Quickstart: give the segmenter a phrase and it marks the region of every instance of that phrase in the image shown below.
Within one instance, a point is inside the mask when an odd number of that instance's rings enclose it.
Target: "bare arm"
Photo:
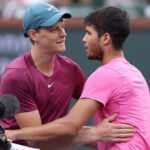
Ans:
[[[127,141],[126,135],[128,137],[132,136],[134,131],[132,127],[128,125],[124,125],[111,123],[112,120],[115,119],[116,115],[111,116],[111,117],[106,119],[99,124],[99,125],[94,128],[95,127],[87,129],[89,130],[84,130],[82,127],[93,115],[100,107],[100,103],[97,102],[89,99],[80,99],[74,106],[68,114],[68,115],[60,119],[59,119],[47,124],[39,126],[33,128],[33,127],[24,128],[20,130],[14,131],[15,132],[11,138],[11,134],[7,134],[8,138],[21,139],[32,141],[37,141],[46,143],[47,141],[47,147],[49,147],[51,142],[52,143],[56,143],[58,147],[61,143],[65,143],[64,147],[69,147],[86,144],[87,143],[95,142],[95,141],[99,140],[107,142],[114,141]],[[58,138],[60,143],[58,145]],[[44,145],[46,148],[46,144],[42,144]],[[70,140],[65,140],[68,139]]]
[[[37,142],[37,145],[34,146],[40,148],[40,150],[47,150],[51,149],[56,150],[63,150],[67,148],[70,148],[81,145],[85,145],[83,144],[86,143],[91,142],[92,137],[94,133],[93,132],[91,129],[91,127],[88,127],[84,128],[84,127],[74,136],[64,136],[60,137],[47,141]],[[87,145],[86,146],[94,148],[98,148],[97,147],[96,141],[94,145],[94,143]],[[88,138],[91,137],[90,139]]]
[[[115,119],[116,117],[116,113],[108,118],[104,119],[102,122],[95,127],[88,127],[90,126],[85,127],[85,126],[77,132],[77,134],[73,136],[69,136],[57,138],[48,142],[42,142],[38,143],[37,147],[38,147],[42,150],[49,150],[49,148],[52,148],[54,150],[62,150],[68,148],[74,147],[76,146],[83,145],[94,148],[98,148],[97,147],[96,139],[100,140],[100,134],[101,136],[101,141],[106,142],[127,142],[129,137],[132,137],[134,132],[133,128],[131,126],[120,124],[111,123],[111,121]]]
[[[36,111],[26,112],[16,114],[15,118],[20,127],[20,128],[31,127],[37,126],[42,124],[41,121],[41,120],[38,110],[34,110]],[[27,141],[30,146],[34,146],[36,144],[32,141]]]
[[[77,102],[68,114],[68,115],[62,118],[56,120],[52,122],[48,123],[44,125],[37,126],[33,128],[34,127],[23,128],[20,130],[18,130],[15,132],[16,134],[14,138],[15,139],[31,140],[36,141],[49,141],[52,139],[63,136],[72,136],[76,134],[81,128],[92,116],[98,108],[99,107],[100,107],[99,105],[97,106],[98,103],[94,103],[93,101],[85,100],[79,100],[79,102]],[[86,102],[87,102],[86,106],[83,110],[83,107]],[[91,107],[90,105],[91,101],[93,106]],[[11,136],[7,135],[9,139],[9,137]],[[93,107],[93,110],[90,109]],[[85,112],[88,111],[89,111],[89,113]]]

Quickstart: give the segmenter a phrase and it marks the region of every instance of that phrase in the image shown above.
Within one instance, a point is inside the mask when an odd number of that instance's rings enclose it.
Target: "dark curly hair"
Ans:
[[[115,49],[120,49],[122,48],[124,43],[130,32],[130,20],[128,15],[126,11],[119,9],[121,8],[111,7],[105,7],[107,8],[98,9],[91,13],[86,17],[85,18],[84,22],[85,26],[88,25],[93,25],[98,34],[99,37],[105,33],[109,33],[112,39],[113,44]]]

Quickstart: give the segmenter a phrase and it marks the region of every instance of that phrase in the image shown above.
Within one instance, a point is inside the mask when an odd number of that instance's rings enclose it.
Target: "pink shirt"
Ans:
[[[2,77],[1,84],[1,88],[0,90],[1,94],[5,94],[9,93],[15,95],[19,99],[20,105],[20,112],[27,112],[35,110],[39,111],[41,118],[43,124],[54,120],[61,117],[65,116],[68,110],[72,97],[76,99],[80,97],[84,83],[85,83],[86,78],[84,74],[78,65],[70,59],[64,56],[56,55],[55,62],[55,66],[53,74],[51,77],[49,77],[41,73],[35,66],[31,56],[30,51],[24,55],[16,59],[9,64],[6,69]],[[11,117],[0,121],[1,124],[7,129],[18,129],[19,127],[14,117]]]
[[[143,76],[140,71],[128,62],[123,58],[116,58],[111,61],[107,64],[103,66],[98,68],[88,79],[85,85],[82,93],[81,98],[89,98],[96,101],[102,103],[104,107],[97,111],[95,115],[95,124],[99,123],[102,119],[107,117],[114,113],[119,114],[115,122],[122,123],[130,124],[134,126],[136,130],[136,133],[134,137],[129,140],[131,141],[124,143],[115,143],[111,144],[100,142],[98,142],[98,146],[99,150],[149,150],[150,146],[150,95],[148,86]]]

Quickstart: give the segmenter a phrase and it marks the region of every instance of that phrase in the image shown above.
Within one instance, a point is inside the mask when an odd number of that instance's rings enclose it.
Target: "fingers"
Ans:
[[[126,142],[130,140],[130,138],[131,138],[135,135],[132,133],[124,133],[122,134],[118,133],[120,134],[115,134],[107,136],[103,139],[100,141],[107,142],[105,143],[110,142],[110,143],[113,142]]]
[[[115,138],[111,139],[111,142],[128,142],[130,140],[127,138]]]
[[[101,141],[106,142],[106,143],[109,142],[109,143],[116,142],[126,142],[130,140],[134,135],[133,133],[129,133],[125,134],[119,134],[109,135],[108,137],[108,135],[101,139]]]
[[[132,133],[125,133],[123,134],[115,134],[112,138],[111,136],[110,142],[126,142],[130,140],[130,138],[131,138],[135,135]]]
[[[137,131],[134,129],[116,129],[116,133],[135,133]]]
[[[122,124],[114,123],[114,126],[119,129],[134,129],[134,127],[130,125],[126,124]]]
[[[118,134],[117,133],[116,138],[126,138],[133,137],[135,135],[132,133],[127,133],[121,134],[122,133]]]
[[[124,140],[130,138],[134,136],[135,132],[135,130],[126,129],[122,129],[118,130],[117,128],[117,130],[113,132],[112,137],[112,139],[116,139],[114,140],[119,139],[120,139],[120,138]]]
[[[104,120],[110,122],[116,119],[117,115],[117,113],[114,113],[114,114]]]
[[[133,129],[134,127],[130,125],[126,124],[125,124],[111,123],[114,124],[115,124],[116,128],[125,129]],[[109,117],[103,120],[110,122],[114,121],[117,117],[117,113],[115,113]]]

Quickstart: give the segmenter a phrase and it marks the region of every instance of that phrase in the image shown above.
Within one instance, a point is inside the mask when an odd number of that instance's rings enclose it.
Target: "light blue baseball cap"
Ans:
[[[23,28],[25,31],[24,37],[25,35],[25,37],[29,37],[29,31],[32,29],[36,29],[40,27],[48,27],[52,26],[58,22],[61,18],[71,18],[71,14],[67,12],[61,12],[54,6],[50,4],[44,3],[39,3],[32,5],[28,8],[27,9],[23,17]]]

